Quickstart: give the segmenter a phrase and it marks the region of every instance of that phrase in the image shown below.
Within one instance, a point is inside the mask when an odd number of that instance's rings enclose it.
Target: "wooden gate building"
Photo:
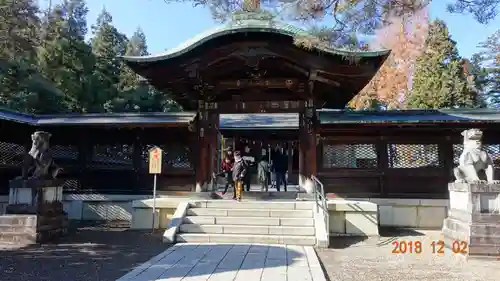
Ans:
[[[319,45],[306,49],[297,47],[293,40],[308,33],[256,13],[237,14],[229,23],[200,35],[160,55],[123,58],[131,68],[160,90],[170,94],[185,110],[179,113],[32,115],[0,110],[0,193],[8,194],[8,181],[19,174],[23,154],[30,146],[30,134],[37,129],[52,132],[51,145],[55,160],[64,170],[60,177],[66,180],[65,193],[135,194],[151,194],[152,179],[147,172],[147,151],[155,144],[163,149],[163,171],[158,180],[159,192],[203,190],[219,167],[216,160],[219,155],[220,136],[264,142],[280,141],[288,144],[286,148],[297,152],[288,169],[298,175],[301,183],[314,175],[324,183],[326,191],[349,197],[444,198],[448,196],[446,183],[452,179],[452,167],[457,164],[461,149],[460,131],[473,127],[484,130],[486,147],[492,155],[497,168],[500,161],[500,113],[497,109],[453,110],[355,111],[345,110],[346,105],[372,78],[390,52],[351,52],[327,48]]]

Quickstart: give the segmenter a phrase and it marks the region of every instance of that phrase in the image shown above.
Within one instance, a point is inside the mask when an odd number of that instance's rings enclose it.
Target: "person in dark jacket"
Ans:
[[[231,147],[230,149],[229,147],[224,158],[222,162],[222,167],[221,167],[223,176],[226,180],[226,184],[224,190],[222,194],[226,194],[228,189],[230,185],[234,187],[234,184],[232,174],[232,170],[234,163],[234,158]],[[233,187],[233,199],[237,198],[236,197],[235,189]]]
[[[277,151],[274,156],[273,164],[273,168],[275,173],[276,181],[276,188],[279,193],[281,184],[283,184],[285,193],[287,190],[286,174],[288,167],[288,160],[287,156],[282,153],[280,152],[282,151]]]
[[[243,180],[243,184],[246,191],[250,191],[251,184],[251,180],[252,176],[255,172],[256,160],[249,146],[250,145],[245,145],[244,151],[242,157],[245,162],[247,166],[247,169],[245,177]]]
[[[239,201],[241,201],[243,188],[243,181],[246,175],[247,171],[247,166],[246,161],[243,160],[239,151],[235,151],[234,156],[235,162],[232,169],[232,173],[234,184],[235,184],[236,198]]]

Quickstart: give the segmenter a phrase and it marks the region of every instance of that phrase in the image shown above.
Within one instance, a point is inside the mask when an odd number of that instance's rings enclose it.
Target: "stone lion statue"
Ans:
[[[483,148],[482,143],[483,132],[478,129],[469,129],[462,132],[464,148],[459,160],[459,166],[454,169],[454,174],[456,179],[455,182],[470,183],[498,183],[499,181],[494,180],[494,171],[492,159],[486,150]]]
[[[22,179],[55,179],[61,170],[54,162],[51,154],[49,150],[49,142],[51,135],[50,133],[42,131],[36,131],[31,135],[32,141],[32,146],[30,150],[25,157],[23,164],[22,175]]]

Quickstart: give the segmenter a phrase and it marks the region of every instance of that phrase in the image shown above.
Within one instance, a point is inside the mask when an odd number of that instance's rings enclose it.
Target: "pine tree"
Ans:
[[[102,106],[100,112],[101,110],[110,111],[111,109],[105,106],[108,102],[119,97],[118,87],[119,89],[121,64],[119,57],[125,54],[127,39],[125,35],[120,33],[113,25],[111,16],[104,8],[97,19],[96,24],[92,28],[94,37],[91,40],[92,51],[96,58],[95,69],[95,78],[99,83],[100,90],[96,102],[95,106]]]
[[[463,63],[459,57],[455,42],[451,38],[446,25],[442,20],[435,20],[430,24],[429,29],[428,36],[425,41],[424,52],[417,60],[414,74],[412,82],[412,89],[407,101],[407,106],[410,108],[433,109],[463,107],[474,107],[476,99],[468,88],[466,78],[463,72]]]

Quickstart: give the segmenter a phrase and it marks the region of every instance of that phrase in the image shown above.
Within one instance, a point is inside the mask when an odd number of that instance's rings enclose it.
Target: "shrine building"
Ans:
[[[288,182],[306,190],[312,178],[320,180],[327,196],[377,202],[380,209],[380,223],[389,226],[413,226],[447,210],[447,183],[453,179],[452,170],[457,164],[462,147],[460,132],[471,127],[483,129],[485,144],[497,167],[500,162],[500,111],[487,109],[368,111],[345,110],[347,103],[368,84],[391,51],[347,51],[313,44],[310,48],[297,47],[293,39],[309,34],[300,29],[255,13],[240,13],[226,24],[201,34],[161,54],[141,57],[123,57],[128,66],[159,90],[169,94],[184,110],[178,113],[85,114],[33,115],[7,111],[0,111],[0,204],[9,191],[8,182],[19,174],[23,153],[31,146],[30,134],[38,129],[52,133],[51,146],[55,162],[64,169],[61,178],[65,180],[65,207],[79,209],[72,217],[83,219],[87,211],[98,217],[97,209],[106,209],[107,219],[130,219],[131,201],[150,198],[152,191],[152,177],[148,173],[148,150],[155,145],[163,149],[162,168],[157,187],[159,196],[178,196],[212,190],[212,176],[219,171],[222,151],[230,145],[240,150],[247,143],[255,153],[267,152],[278,145],[288,157]],[[417,216],[428,212],[424,220],[416,218],[412,223],[396,221],[395,216]]]

